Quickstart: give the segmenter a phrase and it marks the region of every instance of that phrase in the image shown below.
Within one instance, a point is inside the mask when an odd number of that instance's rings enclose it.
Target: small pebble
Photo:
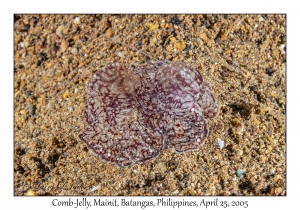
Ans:
[[[40,53],[39,55],[42,61],[46,61],[48,58],[47,59],[47,54],[45,53]]]
[[[266,73],[270,76],[276,71],[270,68],[267,68],[266,71]]]
[[[63,95],[64,100],[65,99],[68,98],[68,92],[64,92]]]
[[[174,25],[179,25],[181,22],[176,16],[172,18],[171,21]]]
[[[25,44],[24,46],[24,42],[20,42],[19,44],[20,48],[24,48]]]
[[[59,26],[56,30],[56,34],[60,37],[64,36],[63,35],[63,33],[62,33],[64,29],[64,26]]]
[[[176,190],[171,194],[176,195],[180,194],[179,193],[179,192],[180,191]]]
[[[279,48],[281,52],[281,54],[285,54],[285,44],[281,44],[279,47]]]
[[[275,175],[274,177],[274,181],[278,181],[277,180],[281,179],[281,175]]]
[[[80,24],[81,23],[80,18],[81,17],[75,17],[73,21],[75,24]]]
[[[28,106],[28,110],[30,115],[34,115],[36,110],[36,106],[32,104],[29,104]]]
[[[75,47],[71,49],[71,53],[74,55],[76,55],[78,52],[77,47],[76,49]]]
[[[219,138],[217,140],[220,148],[223,148],[224,146],[224,141]]]
[[[107,37],[113,37],[114,33],[112,29],[113,28],[111,28],[107,29],[107,31],[105,33]]]
[[[236,173],[239,178],[244,178],[246,174],[244,170],[242,169],[238,169]]]
[[[235,66],[239,66],[238,62],[236,60],[232,60],[232,64]]]
[[[118,54],[117,55],[122,58],[124,58],[125,57],[123,53],[122,52],[118,52]]]
[[[281,193],[282,192],[282,188],[280,187],[279,187],[275,189],[275,194],[277,195]]]
[[[38,192],[37,194],[36,192],[32,190],[28,190],[26,194],[26,196],[38,196]]]
[[[154,30],[158,28],[159,28],[159,24],[148,23],[147,25],[149,28],[149,30]]]
[[[183,40],[183,42],[177,43],[174,44],[175,49],[180,50],[184,50],[186,48],[186,44]]]
[[[249,87],[250,91],[255,92],[257,89],[257,87],[258,86],[254,85]]]
[[[154,180],[155,178],[155,173],[154,172],[150,172],[149,176],[148,177],[149,180]]]
[[[63,40],[60,47],[61,47],[61,51],[64,52],[65,52],[68,47],[68,42],[64,40]]]
[[[99,186],[95,186],[97,187],[93,187],[87,194],[87,195],[97,190],[98,190]]]
[[[274,175],[276,171],[276,169],[275,168],[271,168],[269,171],[269,174]]]
[[[185,51],[187,51],[187,52],[191,50],[191,46],[190,45],[186,45]]]
[[[29,90],[26,91],[26,96],[31,96],[33,93],[33,91]]]
[[[239,150],[236,152],[237,156],[242,156],[243,155],[243,151],[241,150]]]
[[[135,43],[139,46],[143,45],[142,44],[142,41],[140,40]]]

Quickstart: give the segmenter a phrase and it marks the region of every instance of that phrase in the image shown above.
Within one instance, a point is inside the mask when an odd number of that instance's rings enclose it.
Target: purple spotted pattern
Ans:
[[[169,148],[173,148],[178,152],[188,151],[198,149],[199,145],[204,141],[208,134],[206,119],[216,117],[218,113],[218,107],[215,97],[210,88],[210,85],[206,82],[198,71],[184,63],[180,62],[171,63],[167,62],[158,61],[137,65],[133,65],[127,68],[117,64],[112,64],[95,73],[90,81],[89,88],[87,107],[85,114],[87,126],[84,132],[78,136],[100,159],[114,163],[122,168],[137,163],[142,163],[149,159],[156,157],[162,150]]]

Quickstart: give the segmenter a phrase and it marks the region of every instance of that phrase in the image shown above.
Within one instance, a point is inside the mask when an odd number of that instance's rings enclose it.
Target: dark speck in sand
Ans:
[[[276,71],[270,68],[267,68],[266,71],[266,73],[270,76]]]
[[[179,25],[181,22],[176,16],[172,18],[171,21],[174,25]]]

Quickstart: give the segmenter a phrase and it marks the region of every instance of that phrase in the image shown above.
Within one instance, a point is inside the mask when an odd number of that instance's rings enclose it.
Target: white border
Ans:
[[[44,209],[52,208],[52,200],[57,197],[37,197],[39,198],[18,197],[13,197],[13,104],[13,14],[16,13],[163,13],[238,13],[287,13],[287,41],[287,64],[288,68],[287,75],[287,126],[287,146],[288,160],[287,197],[218,197],[221,199],[229,201],[236,200],[245,200],[249,201],[249,207],[246,209],[279,209],[299,206],[299,201],[298,196],[300,188],[298,178],[300,173],[298,160],[299,156],[299,140],[297,131],[299,119],[299,81],[300,77],[299,60],[299,14],[297,5],[287,1],[271,0],[264,1],[260,0],[252,0],[244,1],[240,0],[230,1],[219,0],[207,1],[191,1],[187,0],[181,1],[171,0],[173,1],[155,0],[147,1],[137,0],[127,1],[123,0],[105,1],[97,0],[99,1],[71,1],[53,0],[49,1],[35,0],[25,1],[18,0],[16,1],[1,1],[0,5],[1,15],[0,23],[1,31],[1,44],[0,57],[1,63],[0,67],[1,75],[0,89],[1,93],[1,134],[1,184],[1,201],[0,203],[1,209]],[[214,197],[184,197],[185,201],[198,199],[213,200]],[[132,197],[136,200],[155,200],[159,197]],[[172,198],[180,201],[183,197],[174,197]],[[60,199],[67,200],[69,197],[58,197]],[[142,209],[129,207],[121,209]],[[81,197],[72,197],[72,199],[83,198]],[[90,201],[94,197],[88,197]],[[104,197],[107,198],[111,199],[114,197]],[[214,209],[221,209],[219,206]],[[67,207],[70,209],[75,207]]]

